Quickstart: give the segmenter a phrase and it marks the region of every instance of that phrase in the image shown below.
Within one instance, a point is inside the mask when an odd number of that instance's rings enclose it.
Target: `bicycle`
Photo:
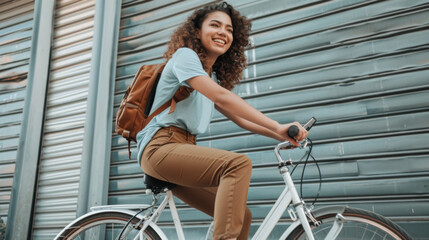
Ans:
[[[279,164],[279,169],[285,183],[285,188],[252,238],[252,240],[266,240],[286,210],[293,222],[284,232],[280,238],[288,240],[343,239],[391,239],[404,240],[413,239],[397,225],[388,219],[380,215],[360,209],[350,208],[346,206],[330,206],[313,210],[307,206],[299,196],[291,177],[289,167],[293,166],[292,160],[283,160],[280,154],[280,150],[293,149],[292,145],[288,141],[277,144],[274,150]],[[169,205],[176,231],[179,240],[185,239],[171,190],[174,185],[151,177],[146,174],[145,181],[149,193],[153,194],[153,205],[117,205],[93,207],[90,213],[85,214],[68,225],[54,239],[80,239],[84,236],[90,239],[143,239],[162,240],[168,238],[156,224],[159,217],[167,205]],[[308,138],[300,143],[301,148],[308,148],[305,165],[311,155],[320,173],[319,166],[311,154],[312,144]],[[309,131],[317,119],[313,118],[303,126]],[[212,224],[209,229],[205,239],[211,239]],[[158,206],[157,204],[159,194],[164,195],[162,202]],[[290,128],[289,134],[294,135],[293,131],[297,129]]]

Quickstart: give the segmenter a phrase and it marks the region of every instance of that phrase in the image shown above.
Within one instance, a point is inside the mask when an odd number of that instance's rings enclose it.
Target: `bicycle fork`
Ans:
[[[304,202],[300,199],[295,187],[294,186],[292,179],[286,166],[282,166],[280,170],[286,184],[289,188],[290,192],[291,192],[293,205],[297,213],[304,230],[306,232],[308,240],[314,240],[314,236],[310,226],[309,221],[307,221],[307,217],[315,226],[320,226],[320,223],[313,215],[309,209],[305,206]],[[332,227],[325,238],[325,240],[335,240],[341,231],[345,219],[339,212],[336,216],[336,219]]]
[[[336,239],[339,233],[340,233],[344,223],[345,219],[339,212],[336,216],[336,219],[331,229],[328,234],[325,238],[325,240]]]
[[[309,223],[307,220],[307,216],[306,211],[310,214],[310,218],[311,220],[315,220],[311,213],[305,207],[304,203],[300,198],[297,192],[290,174],[288,169],[286,166],[282,166],[281,168],[280,166],[280,172],[285,182],[288,187],[291,194],[293,206],[295,208],[296,212],[305,232],[306,232],[308,240],[314,240],[314,237]]]

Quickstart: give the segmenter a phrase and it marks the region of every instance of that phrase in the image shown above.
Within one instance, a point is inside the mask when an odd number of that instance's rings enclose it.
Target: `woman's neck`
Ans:
[[[213,66],[215,63],[217,59],[217,57],[212,57],[208,56],[206,59],[206,63],[208,68],[209,73],[208,71],[209,76],[210,75],[212,71],[213,67]]]

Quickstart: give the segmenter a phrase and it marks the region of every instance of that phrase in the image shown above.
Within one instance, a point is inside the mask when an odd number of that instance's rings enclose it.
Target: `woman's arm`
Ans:
[[[269,118],[254,108],[234,93],[220,86],[207,76],[197,76],[186,81],[193,88],[211,100],[218,108],[222,109],[221,111],[228,116],[233,116],[235,115],[261,127],[265,128],[281,136],[297,146],[299,145],[295,140],[288,137],[287,135],[287,131],[292,124],[281,124]],[[305,138],[308,133],[300,124],[296,125],[301,129],[295,138],[299,141]]]
[[[257,134],[273,138],[279,141],[283,141],[288,140],[275,132],[271,131],[271,130],[261,126],[253,123],[236,115],[230,114],[223,110],[219,107],[216,104],[216,109],[229,119],[242,128],[243,128]]]

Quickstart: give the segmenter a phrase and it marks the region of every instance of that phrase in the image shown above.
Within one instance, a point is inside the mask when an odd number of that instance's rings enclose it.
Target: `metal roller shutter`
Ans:
[[[0,218],[6,223],[8,213],[18,147],[21,128],[21,124],[24,104],[25,100],[31,45],[31,38],[33,23],[33,11],[34,5],[33,1],[23,0],[25,1],[5,1],[0,4]]]
[[[248,69],[243,73],[246,79],[233,90],[252,105],[279,122],[299,121],[304,122],[312,116],[319,118],[318,126],[312,129],[311,136],[315,144],[314,155],[320,162],[323,178],[322,192],[316,207],[335,204],[345,204],[370,210],[385,215],[401,225],[417,239],[425,239],[429,234],[427,227],[429,212],[428,162],[429,116],[429,65],[428,48],[429,0],[402,1],[398,0],[386,1],[276,1],[229,1],[253,21],[252,36],[253,45],[247,50],[249,65]],[[160,62],[169,34],[190,13],[180,11],[187,4],[197,7],[193,1],[167,3],[161,6],[159,2],[127,2],[123,3],[115,98],[115,112],[126,88],[140,64]],[[254,165],[248,201],[254,217],[253,233],[282,189],[282,182],[277,172],[272,151],[275,141],[267,138],[253,135],[239,128],[217,113],[208,132],[199,137],[198,145],[225,149],[244,153],[251,157]],[[142,173],[135,160],[128,161],[125,141],[114,133],[113,138],[109,204],[149,202],[151,197],[143,195]],[[186,225],[185,235],[190,238],[204,236],[207,224],[212,220],[204,214],[180,204],[179,215]],[[316,196],[318,185],[318,174],[314,164],[309,164],[303,183],[304,198],[309,202]],[[161,217],[167,234],[175,238],[169,214]],[[272,239],[277,239],[289,222],[279,224],[272,235]],[[303,152],[295,151],[288,154],[298,159]],[[300,170],[293,175],[299,186]]]
[[[45,118],[43,141],[41,153],[35,210],[34,214],[33,239],[52,239],[59,231],[63,227],[76,218],[76,213],[79,184],[80,167],[83,144],[84,126],[87,106],[88,86],[91,66],[90,65],[93,40],[94,16],[94,7],[95,1],[76,1],[65,0],[56,2],[53,46],[49,85]]]

